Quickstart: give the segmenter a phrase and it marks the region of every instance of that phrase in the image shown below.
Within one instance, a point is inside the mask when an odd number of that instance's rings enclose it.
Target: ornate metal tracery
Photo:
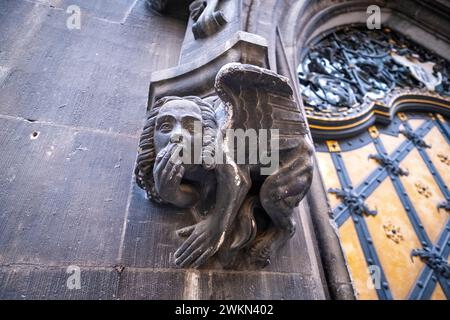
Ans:
[[[382,31],[353,28],[348,28],[332,33],[308,48],[298,69],[298,73],[305,109],[312,131],[318,136],[342,134],[346,135],[354,133],[371,125],[377,118],[385,123],[391,120],[395,110],[388,105],[400,97],[413,95],[418,93],[427,95],[434,99],[443,99],[449,101],[446,97],[450,97],[450,82],[448,77],[450,66],[447,61],[405,37],[388,29]]]

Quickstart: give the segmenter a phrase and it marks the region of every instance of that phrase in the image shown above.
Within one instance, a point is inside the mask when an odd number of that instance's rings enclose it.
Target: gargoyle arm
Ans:
[[[214,209],[208,214],[207,218],[188,229],[192,232],[187,239],[175,253],[175,263],[182,267],[192,266],[197,267],[201,265],[218,250],[223,243],[226,233],[234,220],[239,209],[251,185],[251,181],[248,169],[240,167],[230,160],[227,164],[220,165],[215,168],[217,179],[216,204]]]

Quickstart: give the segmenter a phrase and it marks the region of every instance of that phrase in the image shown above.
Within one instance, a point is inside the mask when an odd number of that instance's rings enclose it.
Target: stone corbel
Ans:
[[[155,101],[163,96],[176,95],[180,96],[187,95],[193,95],[204,97],[213,93],[214,89],[214,81],[217,73],[223,65],[232,62],[237,62],[254,65],[262,67],[267,67],[267,43],[265,39],[257,35],[241,31],[237,31],[231,38],[192,61],[189,61],[172,68],[159,71],[152,73],[150,79],[149,97],[148,106],[152,106]]]
[[[312,146],[308,138],[305,120],[294,97],[293,86],[287,78],[268,69],[267,46],[264,38],[243,31],[239,31],[209,50],[193,60],[189,59],[173,68],[156,72],[151,75],[147,118],[141,135],[135,173],[137,183],[152,201],[189,209],[197,222],[176,232],[185,240],[174,254],[174,263],[181,267],[200,267],[214,256],[225,269],[238,265],[264,267],[277,256],[284,245],[295,233],[294,212],[309,188],[312,178]],[[238,130],[257,135],[252,145],[245,146],[247,140],[234,135]],[[199,152],[195,153],[195,141],[199,142]],[[244,145],[245,155],[237,155]],[[257,160],[247,160],[257,154]],[[202,124],[196,129],[194,122]]]

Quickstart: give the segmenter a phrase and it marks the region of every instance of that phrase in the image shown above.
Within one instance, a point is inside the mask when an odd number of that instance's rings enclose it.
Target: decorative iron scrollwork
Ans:
[[[348,207],[349,211],[360,216],[364,214],[371,216],[375,216],[377,214],[377,210],[370,210],[364,201],[364,197],[358,194],[351,188],[344,188],[343,190],[335,188],[331,188],[327,191],[334,194],[343,201],[344,205]]]
[[[403,234],[401,232],[400,227],[396,226],[393,224],[389,222],[389,223],[383,225],[383,228],[387,237],[396,243],[400,243],[400,241],[404,240]]]
[[[333,32],[309,48],[298,68],[301,93],[304,101],[306,113],[312,130],[342,132],[350,130],[350,128],[362,126],[374,117],[381,117],[384,122],[392,120],[391,110],[387,106],[399,96],[410,96],[417,92],[450,102],[450,85],[449,76],[450,66],[449,62],[403,36],[388,29],[380,30],[369,30],[353,27]]]
[[[425,197],[425,198],[429,198],[431,195],[431,190],[430,192],[429,187],[420,182],[416,182],[415,185],[416,188],[418,193]]]
[[[423,249],[414,249],[411,253],[411,257],[418,256],[423,261],[432,269],[444,277],[450,280],[450,266],[444,258],[434,249],[432,250],[427,247]]]
[[[409,140],[415,145],[418,147],[427,148],[431,148],[431,146],[426,143],[421,136],[411,130],[410,128],[406,127],[404,127],[406,128],[399,131],[401,133]]]
[[[388,156],[376,154],[370,154],[372,155],[368,155],[369,159],[373,159],[377,161],[381,166],[385,167],[387,171],[391,174],[395,176],[405,176],[410,175],[408,171],[401,168],[399,166],[398,160],[393,159]]]

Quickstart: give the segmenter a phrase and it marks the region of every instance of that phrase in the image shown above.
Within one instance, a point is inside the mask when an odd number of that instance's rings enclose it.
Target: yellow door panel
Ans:
[[[448,211],[438,208],[438,204],[444,203],[446,192],[441,184],[450,185],[450,145],[429,114],[404,113],[397,116],[402,122],[394,121],[391,126],[378,125],[370,127],[358,137],[332,141],[328,140],[317,143],[318,148],[317,157],[326,189],[342,189],[339,200],[333,193],[327,194],[332,206],[335,220],[339,227],[340,239],[358,299],[415,299],[419,298],[432,299],[447,299],[448,289],[440,280],[435,284],[430,284],[431,278],[429,272],[424,267],[427,259],[411,258],[412,251],[445,244],[446,227],[449,217]],[[376,289],[372,282],[373,270],[371,264],[380,265],[383,279],[381,287]],[[410,217],[403,204],[409,200],[414,208],[410,213],[418,217]],[[410,173],[406,176],[399,175],[395,169],[397,165]],[[422,138],[431,148],[420,148]],[[417,222],[423,224],[423,230],[413,228]],[[381,160],[368,159],[369,155],[377,155]],[[361,212],[361,206],[366,210],[376,210],[376,214],[365,211]],[[356,215],[361,222],[357,226],[354,219]],[[389,156],[381,157],[384,148]],[[436,169],[438,175],[433,175],[433,165]],[[416,232],[420,232],[423,242],[421,242]],[[334,165],[342,168],[338,173]],[[354,187],[349,193],[349,183]],[[392,179],[398,179],[395,187]],[[427,245],[427,237],[433,243]],[[434,279],[438,268],[433,271]],[[405,194],[398,194],[404,188]],[[340,178],[345,185],[341,187]],[[436,284],[434,291],[429,290]],[[378,170],[384,166],[386,170]],[[341,203],[345,206],[337,208]],[[403,129],[404,133],[397,133]]]
[[[336,170],[332,161],[330,153],[321,152],[317,152],[316,155],[318,162],[319,168],[321,172],[325,185],[327,191],[330,188],[341,188],[341,186],[337,175]],[[341,201],[333,194],[329,193],[328,196],[330,203],[331,208],[335,208]]]
[[[410,255],[412,250],[421,247],[419,240],[416,235],[414,230],[390,179],[385,179],[381,184],[366,201],[369,207],[376,207],[379,214],[366,218],[367,225],[374,244],[394,298],[395,299],[406,299],[411,288],[424,265],[419,259],[412,262]]]
[[[449,185],[450,183],[450,147],[445,139],[436,127],[435,127],[425,136],[424,140],[432,147],[425,150],[429,156],[440,175],[446,184]]]
[[[422,125],[425,121],[424,119],[408,119],[408,122],[410,126],[411,126],[414,131]]]
[[[380,138],[383,142],[383,144],[385,148],[389,155],[390,155],[399,147],[401,143],[405,141],[405,139],[403,135],[393,136],[385,134],[380,134]]]
[[[371,161],[367,155],[376,153],[376,149],[372,143],[362,147],[355,150],[350,151],[341,153],[343,159],[348,173],[352,182],[353,186],[359,185],[372,171],[376,169],[378,165],[375,161]]]
[[[341,244],[346,257],[349,269],[358,299],[369,300],[373,300],[378,299],[378,297],[374,287],[371,282],[371,279],[368,267],[356,233],[352,219],[348,219],[339,229]]]
[[[409,176],[401,176],[401,180],[426,231],[426,232],[434,244],[444,227],[448,217],[447,213],[438,210],[438,204],[445,199],[429,170],[419,153],[416,149],[413,149],[401,163],[400,166],[409,171]]]

